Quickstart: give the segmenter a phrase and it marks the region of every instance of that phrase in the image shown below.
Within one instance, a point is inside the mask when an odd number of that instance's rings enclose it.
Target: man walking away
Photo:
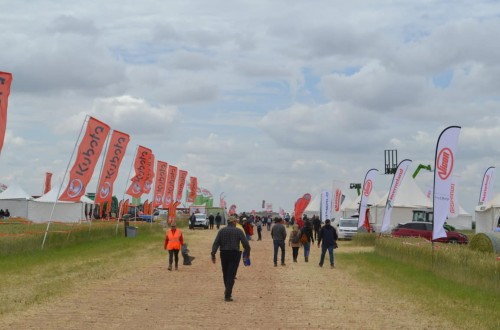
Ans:
[[[220,230],[218,232],[213,244],[211,254],[212,261],[215,265],[216,259],[216,252],[220,247],[220,255],[223,278],[225,289],[224,295],[227,302],[233,301],[232,294],[234,283],[240,261],[241,254],[240,251],[240,243],[244,246],[245,259],[250,259],[250,246],[248,241],[245,236],[244,232],[235,226],[237,219],[235,216],[228,219],[228,225]]]
[[[196,217],[194,212],[193,212],[190,217],[189,220],[190,225],[189,226],[190,229],[193,230],[195,229]]]
[[[320,218],[316,215],[314,215],[312,221],[314,233],[314,239],[317,240],[318,238],[319,232],[321,228],[321,222]]]
[[[323,265],[326,252],[328,249],[330,261],[331,268],[334,268],[334,255],[333,250],[336,245],[336,240],[339,239],[335,228],[331,226],[329,218],[327,219],[324,226],[321,229],[319,233],[318,244],[318,249],[320,246],[320,242],[322,249],[319,266],[322,267]]]
[[[214,219],[215,219],[213,214],[210,214],[209,217],[209,228],[212,229],[214,228]]]
[[[215,220],[216,228],[219,229],[220,227],[221,221],[222,223],[222,218],[219,212],[218,212],[215,218]]]
[[[277,262],[278,248],[282,249],[281,250],[281,265],[285,267],[285,240],[287,235],[286,228],[282,223],[282,219],[275,217],[275,224],[271,230],[271,236],[273,240],[274,250],[274,255],[273,259],[275,268],[277,266]]]

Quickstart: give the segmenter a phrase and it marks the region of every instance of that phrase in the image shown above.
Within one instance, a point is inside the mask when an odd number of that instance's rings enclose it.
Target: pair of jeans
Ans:
[[[178,266],[179,254],[179,250],[175,249],[171,250],[168,250],[169,256],[169,266],[172,266],[174,257],[175,257],[175,265],[176,269]]]
[[[225,298],[231,298],[236,275],[241,258],[241,251],[225,250],[221,250],[220,253],[221,264],[223,276],[223,279],[225,287]]]
[[[303,245],[304,251],[304,257],[307,258],[309,256],[311,243],[309,242],[307,242],[307,243]]]
[[[299,247],[292,247],[293,255],[293,260],[296,261],[298,257],[299,249]]]
[[[284,264],[285,262],[285,244],[284,240],[273,240],[274,250],[274,259],[273,257],[274,264],[277,264],[277,262],[278,248],[282,249],[281,250],[281,263]]]
[[[328,249],[330,261],[330,265],[334,265],[334,252],[333,254],[334,247],[333,245],[329,245],[329,246],[322,245],[322,250],[320,260],[320,265],[323,265],[326,252]]]
[[[258,236],[258,240],[262,240],[262,236],[261,231],[262,233],[262,229],[263,228],[259,227],[257,229]]]

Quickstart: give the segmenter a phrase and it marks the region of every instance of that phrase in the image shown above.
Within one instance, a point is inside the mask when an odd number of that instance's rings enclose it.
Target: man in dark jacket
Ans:
[[[320,232],[321,226],[321,222],[320,218],[316,215],[314,215],[312,219],[313,228],[314,232],[314,237],[317,241],[318,240],[319,230]]]
[[[336,240],[339,239],[335,228],[331,226],[329,218],[327,219],[324,226],[320,229],[319,233],[318,244],[319,249],[321,242],[322,251],[319,266],[322,267],[323,265],[326,252],[328,249],[330,260],[331,269],[334,268],[334,257],[333,250],[336,245]]]

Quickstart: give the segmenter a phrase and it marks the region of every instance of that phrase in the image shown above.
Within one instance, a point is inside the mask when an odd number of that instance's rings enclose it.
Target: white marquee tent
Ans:
[[[347,205],[341,209],[343,209],[343,217],[346,218],[352,217],[353,215],[358,214],[359,210],[359,206],[361,199],[361,195],[358,195],[355,199],[348,204],[344,201],[345,202],[341,205]],[[373,205],[380,200],[380,196],[379,195],[376,191],[372,191],[369,198],[368,203],[369,205]]]
[[[34,199],[28,194],[16,183],[11,183],[7,189],[0,194],[0,209],[8,209],[11,217],[20,217],[35,222],[46,222],[50,220],[62,222],[78,222],[85,219],[85,204],[93,204],[92,200],[85,196],[82,197],[80,202],[65,202],[59,201],[54,205],[57,193],[56,189],[53,189],[41,197]],[[54,207],[54,212],[51,219],[52,210]]]
[[[493,232],[500,224],[500,193],[488,202],[483,205],[477,206],[475,210],[476,233],[486,233]]]
[[[29,201],[33,200],[31,196],[27,193],[16,183],[13,183],[8,186],[9,187],[0,194],[0,209],[4,210],[8,209],[11,217],[16,217],[27,218],[28,212],[28,207]]]
[[[432,211],[433,203],[422,191],[411,176],[406,175],[401,183],[393,203],[393,208],[391,214],[390,229],[400,223],[408,222],[412,221],[413,214],[413,210],[426,209],[424,210]],[[388,192],[377,203],[370,208],[370,213],[371,217],[370,221],[374,226],[376,231],[379,231],[382,225],[383,218]],[[456,218],[447,218],[447,223],[457,229],[472,229],[472,216],[468,213],[459,205],[459,212]]]

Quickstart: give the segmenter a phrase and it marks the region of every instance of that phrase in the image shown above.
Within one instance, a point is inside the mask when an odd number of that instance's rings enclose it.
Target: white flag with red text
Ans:
[[[434,185],[433,194],[434,219],[433,224],[433,231],[432,240],[447,236],[446,232],[443,226],[449,214],[451,198],[450,197],[450,193],[453,180],[453,172],[455,165],[456,147],[457,149],[458,139],[461,127],[457,126],[451,126],[443,130],[438,139],[436,150],[435,159]]]

